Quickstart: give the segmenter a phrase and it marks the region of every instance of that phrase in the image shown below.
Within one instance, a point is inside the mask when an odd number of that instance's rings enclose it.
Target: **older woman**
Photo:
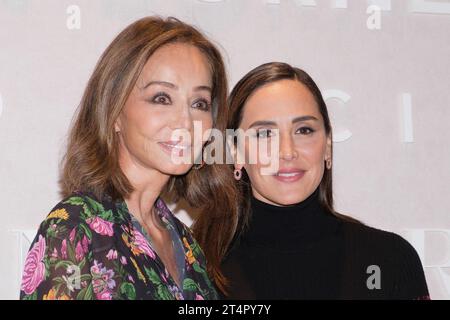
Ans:
[[[242,196],[240,206],[242,226],[248,223],[247,228],[237,235],[223,264],[223,271],[229,282],[228,292],[230,298],[296,299],[428,299],[428,292],[423,270],[417,254],[411,245],[398,235],[368,227],[335,211],[333,205],[332,182],[332,132],[325,102],[317,86],[308,74],[285,63],[269,63],[260,66],[251,71],[239,81],[232,91],[229,102],[231,115],[228,127],[233,129],[254,130],[255,134],[249,134],[250,140],[262,142],[277,146],[271,157],[278,161],[278,167],[267,170],[269,165],[261,163],[259,156],[254,163],[247,161],[251,156],[248,142],[242,149],[244,162],[237,162],[234,166],[236,179],[240,185]]]
[[[147,17],[133,23],[120,33],[104,52],[89,81],[70,135],[61,178],[63,200],[54,207],[41,225],[27,257],[21,287],[21,299],[216,299],[217,293],[207,273],[205,256],[189,230],[170,211],[161,198],[164,191],[171,190],[192,204],[208,204],[201,209],[215,208],[214,214],[225,217],[234,203],[232,178],[216,166],[198,166],[192,171],[192,161],[174,162],[174,155],[198,158],[205,140],[201,135],[214,126],[223,129],[226,122],[225,102],[227,87],[223,61],[216,47],[194,28],[173,18],[166,19]],[[231,219],[223,219],[223,223],[217,226],[224,230],[235,225]],[[192,135],[195,121],[201,125],[202,131],[200,135]],[[188,139],[174,138],[175,131],[187,133]],[[207,252],[214,253],[217,249],[212,245]],[[220,193],[214,192],[217,188],[226,192]],[[213,174],[218,180],[210,179]]]

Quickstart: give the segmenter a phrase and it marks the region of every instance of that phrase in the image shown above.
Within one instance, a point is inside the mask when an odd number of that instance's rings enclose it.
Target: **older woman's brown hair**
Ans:
[[[204,54],[210,65],[213,85],[212,92],[213,124],[215,128],[224,131],[228,117],[226,101],[227,93],[227,79],[223,61],[219,50],[203,35],[197,29],[174,18],[146,17],[135,22],[122,31],[107,48],[99,60],[85,90],[68,138],[67,151],[62,161],[62,169],[60,183],[62,196],[66,197],[76,191],[88,191],[100,198],[107,194],[114,199],[127,198],[134,189],[119,166],[119,141],[114,125],[147,60],[158,48],[171,43],[183,43],[195,46]],[[237,225],[237,209],[236,189],[229,166],[214,164],[206,166],[199,170],[192,170],[182,176],[172,177],[165,191],[174,194],[176,200],[183,198],[192,206],[200,209],[199,217],[195,224],[196,234],[208,260],[208,272],[221,290],[225,282],[220,270],[220,263]]]

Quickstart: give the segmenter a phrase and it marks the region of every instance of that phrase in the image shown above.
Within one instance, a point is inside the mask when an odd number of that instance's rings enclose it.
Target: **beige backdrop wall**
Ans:
[[[398,0],[387,1],[353,0],[181,0],[177,1],[147,0],[70,0],[0,0],[0,204],[0,299],[14,299],[18,297],[22,259],[38,225],[58,200],[58,163],[62,154],[69,123],[93,68],[101,53],[117,33],[134,20],[150,14],[172,15],[195,25],[220,44],[228,65],[231,85],[252,68],[262,63],[275,60],[288,62],[305,69],[315,78],[327,99],[335,132],[335,196],[338,210],[354,216],[372,226],[400,233],[414,245],[422,258],[432,298],[450,299],[450,133],[450,1]],[[183,210],[178,216],[187,223],[191,223],[191,217]]]

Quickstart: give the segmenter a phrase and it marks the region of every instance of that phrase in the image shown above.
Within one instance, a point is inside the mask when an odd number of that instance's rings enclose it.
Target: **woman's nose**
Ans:
[[[280,159],[286,160],[288,161],[296,159],[298,156],[297,152],[295,149],[294,141],[290,135],[281,135],[280,140],[280,151],[279,153]]]
[[[193,125],[193,121],[192,116],[190,112],[189,107],[183,106],[184,107],[177,108],[176,115],[174,115],[174,119],[172,123],[172,129],[184,129],[189,131],[192,129]]]

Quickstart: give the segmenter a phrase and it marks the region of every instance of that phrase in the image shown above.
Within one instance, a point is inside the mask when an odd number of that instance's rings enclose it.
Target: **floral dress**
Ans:
[[[40,227],[26,258],[21,287],[21,299],[67,300],[72,299],[179,299],[217,299],[218,296],[206,272],[206,259],[201,249],[188,228],[175,217],[159,197],[155,204],[155,209],[171,236],[177,267],[179,271],[181,287],[177,285],[152,246],[151,238],[129,212],[124,200],[113,201],[107,194],[100,202],[91,193],[76,193],[62,201],[52,210]]]

